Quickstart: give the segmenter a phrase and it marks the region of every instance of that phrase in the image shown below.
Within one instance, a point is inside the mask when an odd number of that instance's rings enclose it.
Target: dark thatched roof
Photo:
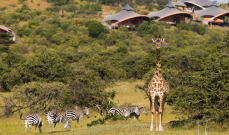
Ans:
[[[118,13],[113,15],[108,15],[104,18],[104,22],[113,20],[116,21],[121,22],[128,19],[133,18],[137,18],[135,17],[141,18],[145,20],[149,20],[149,17],[145,15],[141,15],[134,12],[132,6],[131,8],[128,4],[121,9],[123,10]]]
[[[174,4],[171,2],[169,2],[164,9],[161,10],[156,12],[152,12],[147,15],[151,18],[159,18],[157,19],[158,21],[166,17],[177,14],[184,15],[185,17],[189,17],[192,18],[192,15],[189,13],[180,11],[176,9]]]

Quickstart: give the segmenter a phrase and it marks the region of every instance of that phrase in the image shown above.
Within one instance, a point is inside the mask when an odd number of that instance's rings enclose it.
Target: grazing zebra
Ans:
[[[78,110],[70,110],[66,111],[66,115],[69,120],[69,124],[70,123],[75,120],[77,120],[77,124],[78,123],[80,119],[81,122],[81,128],[83,124],[83,120],[82,119],[84,115],[86,115],[88,119],[90,117],[89,114],[89,109],[85,108],[84,109]]]
[[[46,115],[47,120],[49,124],[49,127],[50,131],[49,131],[51,134],[51,128],[54,122],[54,130],[57,122],[58,124],[59,122],[59,132],[60,130],[60,123],[62,122],[64,126],[64,127],[67,131],[71,130],[68,128],[70,128],[69,123],[67,117],[62,114],[59,112],[49,111]]]
[[[130,116],[135,118],[133,119],[137,118],[138,122],[139,120],[140,122],[139,117],[142,113],[143,114],[148,115],[148,114],[145,107],[141,107],[139,110],[139,115],[138,115],[135,113],[131,113],[131,115]]]
[[[108,114],[113,114],[122,115],[126,117],[131,115],[129,114],[135,113],[139,115],[139,110],[137,106],[131,106],[129,107],[119,107],[121,108],[117,107],[113,107],[109,109]]]
[[[22,119],[22,115],[21,113],[20,118],[21,120],[25,120],[25,133],[27,130],[27,125],[29,125],[29,127],[28,131],[29,133],[32,126],[33,125],[35,125],[35,129],[37,133],[37,128],[39,128],[39,131],[41,134],[42,130],[42,123],[43,125],[41,118],[39,114],[29,114],[24,118],[26,119]]]

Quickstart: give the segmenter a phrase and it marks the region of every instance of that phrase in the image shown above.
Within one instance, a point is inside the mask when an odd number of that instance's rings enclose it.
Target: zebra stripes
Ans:
[[[35,128],[35,129],[37,133],[37,128],[39,128],[39,131],[41,134],[42,130],[42,123],[43,125],[41,118],[39,114],[29,114],[24,118],[26,119],[22,119],[22,115],[21,113],[20,118],[21,120],[25,120],[25,133],[27,130],[27,125],[29,125],[29,127],[28,131],[29,133],[31,128],[34,124]]]
[[[47,120],[49,124],[49,127],[50,131],[49,131],[51,134],[51,128],[54,122],[54,130],[57,122],[58,124],[59,122],[59,132],[60,130],[60,123],[62,122],[65,129],[68,131],[70,130],[69,127],[70,129],[70,125],[66,116],[65,116],[59,112],[49,111],[46,115]]]
[[[117,107],[113,107],[109,109],[108,114],[113,114],[122,115],[126,117],[131,115],[133,113],[137,114],[138,115],[139,115],[139,111],[138,106],[131,106],[129,107],[119,107],[121,108]]]
[[[148,115],[148,114],[145,107],[141,107],[139,110],[139,114],[133,113],[129,116],[134,117],[134,120],[136,117],[138,121],[140,121],[139,118],[139,116],[142,114]]]
[[[118,115],[122,115],[126,117],[126,115],[127,117],[129,113],[128,112],[128,108],[126,107],[120,107],[122,108],[117,107],[113,107],[109,109],[108,114],[112,115],[117,114]]]
[[[127,107],[119,107],[121,108],[117,107],[113,107],[109,109],[108,114],[113,114],[122,115],[126,117],[128,116],[132,117],[137,118],[138,122],[139,120],[140,122],[139,117],[142,113],[143,114],[147,115],[148,114],[145,107],[141,107],[139,110],[138,106],[131,106]]]
[[[71,110],[66,111],[66,114],[65,114],[69,120],[69,124],[70,123],[75,120],[77,120],[77,124],[78,123],[80,119],[81,123],[81,128],[83,124],[83,120],[82,119],[84,115],[86,115],[88,119],[90,117],[89,114],[89,109],[85,108],[84,109],[78,110],[73,110],[75,111]]]

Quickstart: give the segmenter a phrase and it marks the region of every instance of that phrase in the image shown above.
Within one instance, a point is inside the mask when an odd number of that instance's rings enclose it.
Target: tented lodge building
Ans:
[[[185,4],[187,8],[193,9],[197,11],[198,10],[202,10],[210,6],[212,2],[213,1],[207,0],[181,0],[181,2]]]
[[[195,12],[196,14],[199,18],[204,24],[224,24],[225,22],[226,15],[227,16],[229,16],[229,11],[221,8],[219,6],[219,2],[218,4],[215,0],[214,2],[212,2],[210,6],[208,8],[198,11]]]
[[[153,20],[158,21],[163,21],[169,24],[176,24],[178,23],[185,22],[185,17],[190,18],[190,22],[192,20],[192,16],[191,14],[187,12],[181,11],[175,8],[176,6],[173,2],[169,2],[165,7],[165,8],[161,10],[156,12],[152,12],[147,15]]]
[[[144,20],[148,21],[150,20],[148,16],[144,15],[141,15],[134,12],[132,7],[131,7],[127,4],[128,5],[124,6],[120,12],[116,14],[112,15],[107,15],[104,19],[104,23],[109,25],[114,28],[117,28],[121,26],[126,26],[135,25],[133,26],[138,27]]]

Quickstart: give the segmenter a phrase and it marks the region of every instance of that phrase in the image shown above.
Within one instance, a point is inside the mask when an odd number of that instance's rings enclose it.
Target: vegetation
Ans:
[[[116,82],[134,79],[144,80],[145,84],[137,85],[143,92],[149,100],[149,94],[147,90],[147,85],[155,70],[156,52],[151,40],[156,36],[161,36],[165,39],[165,43],[161,49],[162,72],[164,77],[168,80],[171,88],[167,101],[172,107],[182,125],[192,127],[198,121],[203,123],[207,121],[220,124],[225,128],[228,126],[229,95],[228,74],[229,63],[228,61],[229,33],[228,29],[216,28],[209,28],[208,26],[196,24],[191,25],[182,23],[176,26],[167,25],[163,23],[149,22],[142,23],[136,31],[128,31],[124,26],[116,30],[110,30],[103,26],[98,20],[101,19],[102,8],[101,3],[110,1],[92,2],[88,0],[77,1],[65,0],[58,1],[50,0],[52,6],[43,10],[30,8],[27,4],[23,4],[22,7],[9,11],[5,10],[0,13],[0,24],[10,27],[17,34],[18,40],[15,44],[10,39],[11,37],[7,34],[0,34],[5,39],[0,38],[0,91],[13,93],[13,97],[6,97],[4,102],[10,102],[4,105],[5,115],[9,116],[21,109],[31,112],[43,112],[51,110],[59,110],[63,111],[67,108],[73,107],[74,105],[92,107],[99,106],[102,112],[106,112],[109,107],[114,105],[127,106],[138,100],[139,95],[132,93],[131,97],[138,97],[134,100],[126,99],[126,92],[123,97],[119,95],[120,100],[115,99],[117,89],[111,89]],[[148,130],[145,122],[141,126]],[[149,104],[143,103],[149,109]],[[118,1],[114,1],[115,6]],[[129,1],[123,1],[122,4]],[[140,100],[144,99],[142,95]]]

